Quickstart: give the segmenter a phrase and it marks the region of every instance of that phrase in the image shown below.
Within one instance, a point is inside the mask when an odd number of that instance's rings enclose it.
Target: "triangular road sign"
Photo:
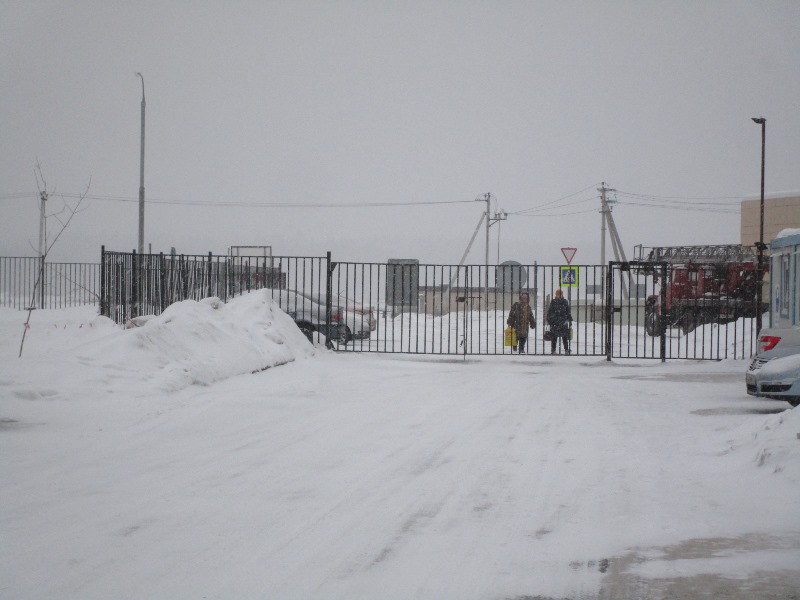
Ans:
[[[562,253],[564,256],[569,265],[577,252],[577,248],[569,247],[561,248]]]

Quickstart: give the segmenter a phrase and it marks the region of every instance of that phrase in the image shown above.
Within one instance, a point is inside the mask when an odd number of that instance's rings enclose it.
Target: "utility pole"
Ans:
[[[606,269],[606,254],[605,250],[606,230],[608,227],[610,234],[615,260],[620,261],[627,262],[624,250],[611,212],[610,202],[607,197],[607,192],[615,192],[616,190],[611,188],[607,188],[603,181],[601,187],[597,190],[601,192],[601,213],[602,217],[601,226],[601,262],[602,268]],[[627,300],[629,296],[628,286],[626,282],[622,279],[621,284],[623,296]]]
[[[39,257],[43,258],[46,251],[46,212],[45,205],[48,198],[48,194],[45,190],[40,193],[40,218],[39,241]]]
[[[615,192],[616,190],[606,187],[605,182],[602,182],[601,187],[597,189],[601,194],[601,260],[601,264],[604,268],[606,264],[606,231],[608,219],[610,215],[611,210],[606,197],[607,192]]]
[[[145,139],[145,90],[143,76],[139,71],[135,74],[141,78],[142,84],[141,117],[140,159],[140,176],[139,199],[138,245],[138,252],[140,256],[144,253],[144,223],[145,201],[144,178]]]
[[[485,282],[484,289],[485,307],[488,312],[489,298],[489,294],[488,290],[489,284],[488,280],[489,278],[488,272],[489,266],[489,254],[490,224],[490,206],[491,194],[487,193],[485,196],[486,205],[485,224],[486,222],[485,235]]]
[[[491,194],[487,193],[484,199],[486,203],[485,224],[485,235],[486,239],[485,244],[485,264],[488,273],[489,259],[489,253],[490,221],[490,206]]]
[[[491,199],[491,194],[487,193],[483,199],[486,203],[485,222],[485,275],[486,279],[485,284],[486,309],[488,310],[489,302],[489,294],[488,290],[489,284],[489,254],[490,232],[490,227],[494,224],[507,219],[507,213],[502,210],[496,213],[492,218],[490,205]],[[499,230],[498,232],[498,264],[499,262]]]

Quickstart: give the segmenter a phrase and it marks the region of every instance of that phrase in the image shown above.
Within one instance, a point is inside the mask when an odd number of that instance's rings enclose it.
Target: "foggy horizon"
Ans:
[[[175,2],[137,6],[84,1],[68,5],[56,2],[4,3],[1,10],[4,139],[0,164],[0,256],[36,256],[39,227],[39,186],[34,171],[38,160],[47,184],[50,214],[88,189],[87,200],[51,252],[50,260],[98,262],[101,249],[128,251],[137,247],[140,134],[141,71],[146,93],[145,184],[145,247],[161,252],[226,254],[230,246],[266,245],[278,256],[321,256],[331,250],[334,260],[384,262],[390,258],[414,258],[423,263],[458,264],[492,194],[491,213],[505,211],[509,218],[490,227],[489,262],[562,263],[561,247],[577,247],[576,265],[600,262],[600,184],[613,188],[613,215],[628,259],[635,246],[739,243],[741,201],[760,196],[761,128],[750,119],[766,117],[766,196],[800,189],[796,159],[800,154],[800,40],[794,30],[800,19],[800,3],[718,2],[543,2],[511,3],[445,2],[392,5],[365,2],[207,3]],[[466,259],[467,264],[484,264],[485,232],[482,226]],[[51,217],[47,229],[57,232],[58,222]]]

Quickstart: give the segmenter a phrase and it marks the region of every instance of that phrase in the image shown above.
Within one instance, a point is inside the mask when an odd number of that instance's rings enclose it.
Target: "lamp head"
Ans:
[[[764,125],[766,121],[767,120],[763,117],[758,117],[760,118],[752,118],[753,122],[758,123],[756,124]]]

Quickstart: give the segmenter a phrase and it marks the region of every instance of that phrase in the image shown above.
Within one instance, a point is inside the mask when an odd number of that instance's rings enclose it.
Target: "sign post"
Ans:
[[[568,266],[560,268],[560,283],[561,287],[567,287],[568,299],[571,305],[571,289],[578,286],[578,268],[570,265],[578,249],[574,247],[562,247],[561,250],[564,257],[567,262]]]

